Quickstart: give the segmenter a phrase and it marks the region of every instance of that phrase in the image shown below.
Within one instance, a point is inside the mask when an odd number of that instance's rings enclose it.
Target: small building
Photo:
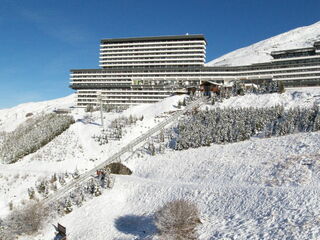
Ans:
[[[200,85],[200,90],[203,94],[203,96],[207,96],[212,97],[210,96],[214,93],[218,95],[220,95],[221,90],[225,84],[211,81],[203,81]]]

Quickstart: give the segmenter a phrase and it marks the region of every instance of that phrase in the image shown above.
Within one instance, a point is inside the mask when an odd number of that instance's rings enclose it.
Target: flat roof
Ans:
[[[192,34],[188,35],[181,35],[163,36],[158,36],[142,37],[138,37],[120,38],[103,39],[102,38],[101,43],[115,43],[128,42],[147,41],[166,40],[177,40],[190,39],[195,40],[199,39],[200,40],[204,40],[206,43],[207,45],[207,42],[203,34]]]

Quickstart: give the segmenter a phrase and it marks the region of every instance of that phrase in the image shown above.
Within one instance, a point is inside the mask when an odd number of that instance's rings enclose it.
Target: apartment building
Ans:
[[[71,80],[70,87],[77,91],[77,106],[83,107],[89,104],[96,105],[100,100],[104,104],[127,107],[135,104],[156,102],[173,94],[178,90],[192,86],[198,86],[204,81],[212,81],[220,83],[224,83],[236,80],[253,83],[258,83],[264,81],[282,81],[286,87],[320,85],[320,41],[307,48],[278,51],[270,53],[273,58],[270,62],[242,66],[228,67],[214,67],[205,65],[205,58],[207,41],[203,35],[187,35],[110,39],[102,39],[100,46],[100,69],[79,69],[71,70]]]

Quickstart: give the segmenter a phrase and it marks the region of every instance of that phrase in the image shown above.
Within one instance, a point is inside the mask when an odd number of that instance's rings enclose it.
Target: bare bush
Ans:
[[[47,211],[40,203],[36,202],[31,204],[26,205],[22,208],[13,210],[13,212],[5,219],[4,224],[3,236],[9,236],[13,238],[13,239],[18,236],[25,235],[30,235],[34,234],[41,228],[44,221],[48,215]],[[1,235],[0,238],[1,240]]]
[[[8,205],[9,205],[9,208],[11,212],[13,209],[13,202],[11,200]]]
[[[176,200],[166,204],[157,212],[155,216],[155,220],[156,226],[159,232],[161,239],[172,240],[193,240],[197,239],[196,227],[201,223],[199,216],[199,211],[197,207],[194,203],[184,200]]]

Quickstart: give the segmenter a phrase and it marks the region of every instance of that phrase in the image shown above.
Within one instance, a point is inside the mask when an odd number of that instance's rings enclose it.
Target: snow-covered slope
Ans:
[[[165,112],[176,110],[175,105],[186,96],[182,95],[180,96],[172,96],[154,104],[145,104],[132,107],[121,113],[111,112],[104,114],[104,122],[106,127],[110,126],[111,121],[119,117],[132,115],[137,117],[144,116],[143,121],[139,121],[133,126],[124,128],[123,133],[124,137],[119,141],[111,141],[106,145],[99,145],[92,137],[101,133],[100,118],[100,112],[85,113],[83,109],[72,109],[71,114],[75,117],[76,123],[71,125],[70,128],[55,138],[49,143],[34,153],[26,156],[19,161],[13,164],[0,164],[0,218],[9,212],[8,204],[11,200],[15,206],[21,202],[21,200],[28,200],[27,188],[33,187],[37,180],[54,173],[73,172],[76,168],[81,172],[87,171],[108,158],[112,154],[116,152],[127,143],[141,135],[167,116]],[[67,97],[45,102],[31,103],[22,104],[16,107],[8,109],[4,109],[0,111],[0,119],[3,124],[0,131],[10,131],[15,129],[18,125],[26,120],[26,113],[32,112],[34,114],[51,112],[55,109],[62,108],[66,108],[74,105],[74,96],[72,95]],[[87,115],[91,115],[92,121],[88,123],[81,120]],[[162,116],[162,118],[154,118],[157,116]]]
[[[314,41],[320,41],[320,21],[316,23],[309,26],[301,27],[259,42],[254,44],[234,51],[224,55],[207,63],[208,66],[230,66],[249,65],[254,63],[258,63],[270,61],[272,59],[271,54],[270,56],[271,51],[291,49],[307,47],[313,46]]]
[[[138,152],[124,162],[134,173],[130,176],[116,176],[115,185],[112,189],[74,209],[70,214],[50,220],[38,236],[22,237],[21,240],[34,240],[53,239],[55,230],[52,225],[58,222],[67,227],[68,239],[83,240],[102,240],[150,239],[155,232],[155,227],[152,221],[153,213],[166,202],[174,199],[181,198],[192,200],[199,206],[202,224],[199,228],[200,239],[286,239],[319,239],[320,209],[320,174],[319,155],[315,161],[305,164],[300,160],[304,156],[320,154],[320,132],[294,134],[289,136],[269,138],[253,138],[247,141],[222,145],[216,145],[183,151],[174,151],[168,150],[163,154],[152,156]],[[0,164],[0,217],[5,216],[9,211],[8,202],[12,200],[15,207],[23,199],[28,200],[27,188],[34,185],[35,181],[47,173],[72,171],[76,168],[81,172],[90,169],[164,118],[155,118],[175,109],[174,105],[185,96],[173,96],[158,103],[135,106],[122,113],[105,113],[106,126],[114,119],[124,115],[144,115],[144,120],[131,127],[127,127],[124,138],[120,141],[113,141],[101,146],[91,138],[101,130],[98,111],[92,114],[93,122],[89,125],[79,120],[62,134],[38,151],[11,165]],[[216,106],[223,107],[266,107],[281,104],[288,108],[294,106],[311,106],[320,102],[320,88],[289,89],[283,94],[249,95],[229,98]],[[79,109],[73,109],[72,113],[76,119],[81,119],[86,113]],[[1,111],[2,116],[12,116],[16,108]],[[13,125],[24,120],[25,115],[13,119]],[[48,105],[41,103],[44,107],[37,105],[33,106],[40,112]],[[63,102],[58,101],[57,105],[53,104],[50,109],[59,108]],[[25,109],[19,109],[25,113],[32,110],[27,103]]]
[[[155,156],[135,157],[131,159],[126,163],[133,171],[133,176],[117,176],[114,188],[69,214],[56,220],[66,226],[71,239],[79,239],[93,240],[97,239],[112,240],[152,239],[155,229],[152,219],[155,212],[165,203],[172,200],[181,198],[191,200],[197,204],[201,212],[201,218],[202,224],[199,229],[200,239],[204,240],[215,239],[279,239],[319,239],[320,233],[318,226],[319,222],[320,207],[318,203],[320,199],[319,167],[318,163],[309,167],[301,164],[301,160],[289,161],[286,157],[316,154],[320,152],[320,133],[307,133],[269,139],[256,139],[232,144],[218,145],[178,152],[169,152]],[[49,225],[37,239],[48,239],[54,235],[54,229]],[[278,180],[281,184],[270,185]]]
[[[68,108],[74,106],[75,96],[74,94],[69,95],[69,96],[48,101],[36,102],[24,103],[14,107],[7,109],[0,109],[0,131],[12,131],[21,123],[27,119],[26,115],[27,113],[38,114],[42,112],[47,113],[59,108]]]
[[[247,94],[242,97],[231,97],[227,99],[220,103],[220,102],[216,103],[213,107],[218,107],[222,108],[227,107],[237,108],[244,107],[270,107],[280,105],[286,108],[301,107],[311,107],[315,104],[320,105],[320,87],[315,87],[311,88],[305,87],[307,88],[302,88],[298,89],[294,88],[290,89],[287,89],[285,93],[281,94],[276,93],[259,95],[253,94]]]

